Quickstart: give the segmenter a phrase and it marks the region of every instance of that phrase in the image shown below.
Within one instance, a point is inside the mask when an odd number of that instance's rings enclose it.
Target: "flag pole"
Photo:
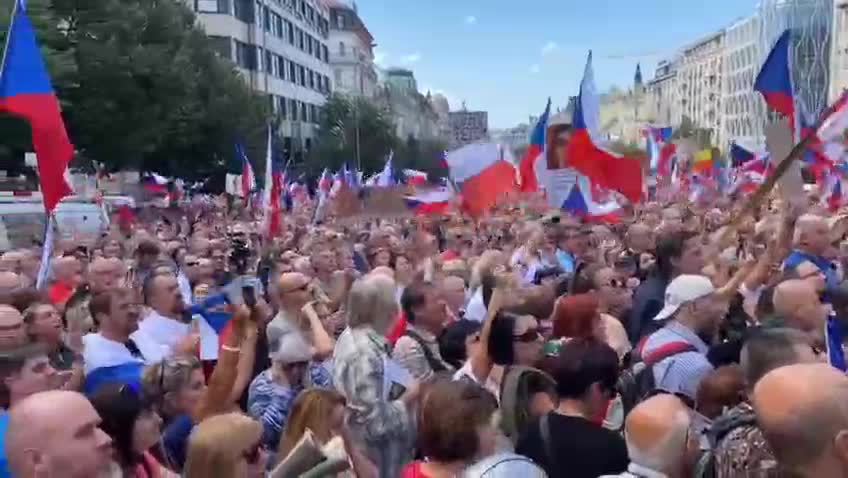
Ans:
[[[3,74],[5,70],[7,55],[11,37],[12,27],[14,23],[16,15],[20,0],[14,0],[14,2],[10,18],[9,28],[8,28],[4,45],[2,56],[2,60],[0,60],[0,79],[2,79]]]

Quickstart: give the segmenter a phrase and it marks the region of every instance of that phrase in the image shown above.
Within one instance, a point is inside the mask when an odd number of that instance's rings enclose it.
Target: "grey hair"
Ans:
[[[354,282],[349,293],[347,305],[347,324],[350,328],[371,325],[378,333],[386,333],[391,326],[398,311],[398,306],[395,294],[396,288],[395,282],[386,276],[370,274]]]
[[[683,410],[679,410],[669,417],[672,423],[671,429],[658,443],[648,449],[642,449],[633,444],[625,429],[625,436],[628,453],[631,462],[650,469],[665,473],[678,469],[681,462],[684,458],[687,450],[691,419],[689,414]]]
[[[795,329],[783,328],[757,330],[746,339],[740,354],[740,364],[748,389],[751,390],[760,379],[772,370],[788,365],[794,364],[798,362],[797,346],[809,346],[809,340],[806,335]]]

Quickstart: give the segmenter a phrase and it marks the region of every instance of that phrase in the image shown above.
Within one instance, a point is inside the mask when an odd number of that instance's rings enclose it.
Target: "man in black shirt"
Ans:
[[[614,432],[603,428],[592,420],[596,417],[602,416],[610,399],[614,396],[614,387],[620,371],[617,354],[608,345],[594,341],[575,340],[568,343],[561,350],[553,371],[560,399],[557,409],[545,416],[537,423],[530,426],[519,440],[516,451],[532,459],[544,469],[549,477],[596,478],[601,475],[624,472],[628,464],[628,456],[624,439]]]

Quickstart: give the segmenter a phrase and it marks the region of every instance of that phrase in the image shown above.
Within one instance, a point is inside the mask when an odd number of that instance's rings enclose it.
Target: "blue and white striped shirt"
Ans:
[[[697,350],[680,353],[664,359],[654,365],[653,370],[656,388],[669,393],[684,395],[695,401],[698,387],[702,379],[708,374],[713,371],[713,367],[707,358],[708,346],[690,329],[674,320],[663,328],[652,334],[647,340],[643,349],[643,356],[669,343],[682,341],[690,344]]]

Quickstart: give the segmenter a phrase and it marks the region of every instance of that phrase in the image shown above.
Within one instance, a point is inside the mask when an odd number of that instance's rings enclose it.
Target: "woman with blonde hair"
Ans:
[[[279,463],[287,457],[306,433],[310,432],[328,456],[339,456],[343,460],[348,461],[351,469],[336,476],[365,478],[378,476],[376,468],[358,447],[350,439],[349,431],[345,423],[346,399],[336,391],[317,388],[310,388],[301,393],[295,401],[281,440],[275,461]]]
[[[258,422],[240,413],[228,413],[211,417],[196,426],[189,439],[186,464],[183,475],[186,478],[261,478],[265,476],[267,456],[261,445],[262,427]]]
[[[418,401],[419,385],[409,377],[402,377],[399,384],[393,371],[400,370],[400,366],[388,355],[388,345],[384,337],[396,320],[398,305],[394,295],[395,285],[392,279],[379,275],[369,275],[354,282],[348,297],[347,314],[348,326],[337,341],[334,354],[335,362],[333,381],[337,391],[346,398],[350,413],[348,423],[357,442],[364,444],[366,453],[378,468],[379,476],[394,477],[398,475],[400,468],[412,458],[413,436],[410,409]]]

